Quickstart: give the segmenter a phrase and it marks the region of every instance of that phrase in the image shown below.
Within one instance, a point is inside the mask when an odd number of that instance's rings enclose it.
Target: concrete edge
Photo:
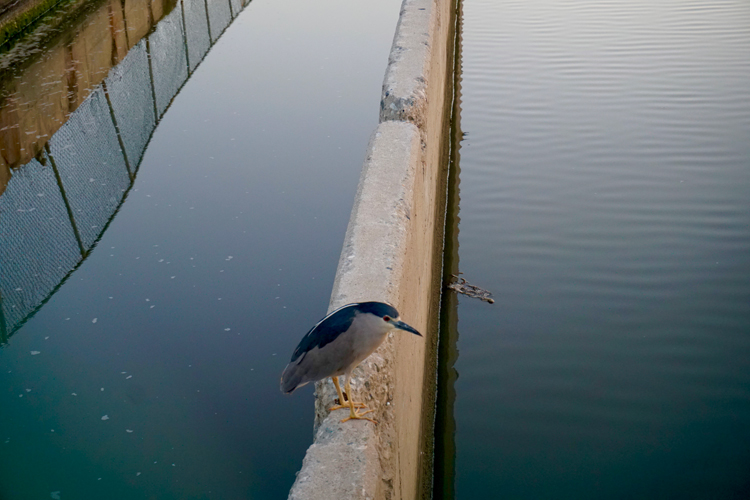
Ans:
[[[394,304],[403,319],[426,335],[426,339],[391,333],[382,346],[353,372],[352,385],[356,398],[367,403],[379,425],[363,421],[339,423],[348,414],[344,409],[328,414],[336,393],[329,379],[316,383],[315,436],[289,495],[289,499],[407,499],[430,495],[423,476],[431,467],[430,447],[434,414],[434,372],[437,341],[436,320],[439,306],[442,235],[445,204],[446,146],[443,133],[449,118],[450,101],[446,98],[452,59],[455,0],[404,0],[384,80],[379,124],[370,139],[336,275],[329,310],[354,301],[379,300]]]
[[[416,126],[408,123],[391,122],[380,124],[370,140],[336,276],[329,311],[355,301],[379,300],[395,304],[399,302],[398,287],[403,271],[410,217],[409,208],[414,190],[414,174],[419,166],[420,136]],[[352,378],[353,391],[374,411],[372,416],[379,422],[377,427],[366,421],[339,423],[349,413],[345,410],[327,411],[337,394],[329,378],[316,384],[315,426],[316,432],[314,444],[309,448],[289,498],[297,500],[316,498],[376,498],[383,472],[376,442],[380,435],[393,433],[392,416],[386,411],[392,404],[392,371],[389,366],[393,357],[393,333],[382,346],[356,369]]]

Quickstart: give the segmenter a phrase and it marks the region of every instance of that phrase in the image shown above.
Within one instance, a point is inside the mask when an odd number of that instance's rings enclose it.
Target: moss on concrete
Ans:
[[[21,2],[9,8],[0,15],[0,47],[19,35],[27,28],[32,25],[35,21],[64,0],[32,0],[25,2]]]

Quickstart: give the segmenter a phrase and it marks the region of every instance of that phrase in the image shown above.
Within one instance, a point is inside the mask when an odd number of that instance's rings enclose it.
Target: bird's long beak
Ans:
[[[409,325],[401,321],[394,321],[392,324],[394,328],[410,332],[421,337],[422,335],[415,329]]]

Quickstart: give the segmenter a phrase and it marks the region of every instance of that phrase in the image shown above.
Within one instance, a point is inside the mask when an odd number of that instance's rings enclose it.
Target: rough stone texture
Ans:
[[[427,113],[428,83],[433,87],[438,80],[443,80],[447,47],[445,38],[441,38],[450,31],[451,16],[448,7],[452,7],[453,2],[437,0],[404,0],[390,55],[383,86],[380,116],[381,121],[392,120],[411,121],[423,129],[425,117]],[[430,79],[431,71],[438,71],[435,80]]]
[[[355,399],[367,403],[379,425],[363,421],[339,423],[348,413],[342,409],[328,415],[336,393],[329,379],[316,384],[315,443],[309,448],[289,499],[411,499],[424,494],[423,476],[432,463],[423,443],[431,442],[431,425],[434,413],[434,376],[436,341],[435,319],[438,314],[445,171],[442,159],[446,152],[443,134],[448,118],[447,82],[452,65],[453,0],[404,0],[383,86],[380,123],[370,141],[337,272],[329,310],[351,302],[380,299],[397,307],[402,319],[424,334],[425,338],[391,332],[381,347],[354,371],[352,383]]]

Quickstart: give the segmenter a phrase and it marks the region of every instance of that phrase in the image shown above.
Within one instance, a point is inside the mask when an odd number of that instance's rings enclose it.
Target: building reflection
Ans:
[[[213,45],[250,0],[105,0],[84,8],[68,5],[69,11],[58,11],[0,55],[0,276],[0,345],[6,341],[44,304],[90,252],[101,237],[130,190],[151,136],[173,99]]]

